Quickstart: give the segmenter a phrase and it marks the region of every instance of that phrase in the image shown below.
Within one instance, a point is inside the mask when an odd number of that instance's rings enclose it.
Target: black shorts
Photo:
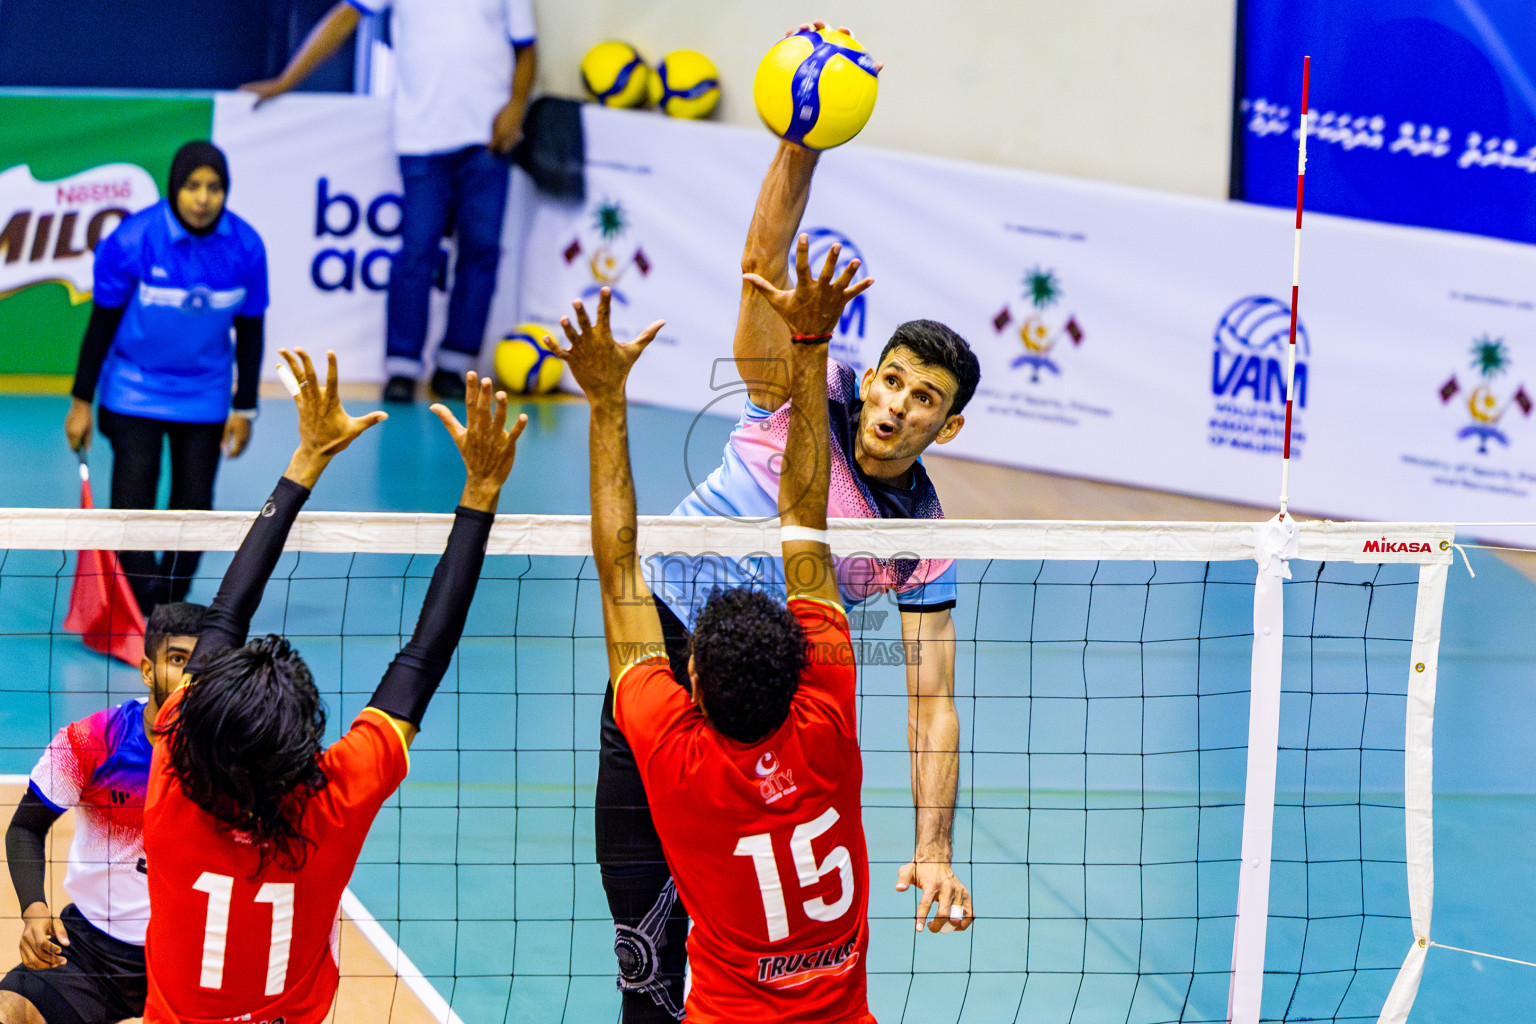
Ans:
[[[651,863],[660,869],[663,884],[668,873],[639,772],[632,750],[617,725],[613,713],[613,690],[611,680],[601,709],[600,748],[595,813],[597,862],[604,867],[630,867]],[[660,598],[655,601],[672,670],[679,685],[687,687],[687,667],[691,637],[685,625]]]
[[[70,903],[59,914],[70,940],[64,952],[67,962],[59,967],[38,970],[19,965],[0,979],[0,990],[15,992],[33,1004],[49,1024],[107,1024],[143,1015],[147,988],[144,947],[117,940],[93,925]]]

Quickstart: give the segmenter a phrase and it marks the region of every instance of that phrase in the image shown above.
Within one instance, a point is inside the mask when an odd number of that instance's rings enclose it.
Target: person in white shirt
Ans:
[[[296,87],[352,35],[362,14],[392,13],[391,35],[397,63],[393,132],[403,180],[402,246],[393,260],[388,291],[385,401],[412,402],[422,370],[430,291],[439,260],[438,242],[453,219],[458,245],[446,331],[437,355],[429,387],[440,398],[463,399],[465,371],[476,366],[496,278],[509,175],[508,155],[520,138],[536,69],[536,34],[531,0],[341,0],[319,21],[278,77],[241,86],[258,95],[257,106]]]

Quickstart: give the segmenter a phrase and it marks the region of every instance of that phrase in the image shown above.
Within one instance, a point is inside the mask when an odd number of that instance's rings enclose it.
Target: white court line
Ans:
[[[439,1024],[465,1024],[445,999],[348,887],[342,894],[341,907],[386,963],[407,986]],[[0,774],[0,785],[29,786],[30,775]]]

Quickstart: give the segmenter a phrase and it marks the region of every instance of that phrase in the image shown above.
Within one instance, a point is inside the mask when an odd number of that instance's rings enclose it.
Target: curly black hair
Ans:
[[[786,719],[806,658],[806,640],[800,624],[785,606],[766,593],[741,587],[714,591],[698,617],[690,646],[704,708],[714,726],[725,736],[747,744],[759,741],[777,729]]]
[[[205,605],[186,602],[156,604],[147,621],[144,638],[145,654],[153,661],[169,636],[200,636],[208,609]]]
[[[958,389],[945,416],[951,416],[960,414],[974,394],[980,379],[979,361],[966,340],[944,324],[930,320],[913,320],[900,324],[882,350],[876,365],[883,365],[888,355],[897,347],[906,348],[923,363],[945,369],[955,377]]]
[[[205,666],[185,692],[166,735],[171,769],[185,795],[229,831],[245,833],[261,853],[258,874],[270,861],[291,872],[302,868],[312,841],[297,829],[305,801],[327,784],[317,760],[328,715],[309,668],[284,637],[270,635],[219,655]]]

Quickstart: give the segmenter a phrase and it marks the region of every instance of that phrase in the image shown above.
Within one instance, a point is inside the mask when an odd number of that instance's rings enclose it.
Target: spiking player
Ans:
[[[609,292],[602,290],[595,326],[576,303],[579,330],[561,321],[572,348],[563,354],[589,399],[593,550],[601,587],[616,720],[633,751],[677,892],[695,923],[687,939],[693,982],[684,1010],[692,1024],[759,1021],[875,1024],[866,1004],[868,858],[861,816],[862,765],[857,736],[852,642],[827,539],[828,460],[827,344],[844,305],[872,282],[851,283],[857,260],[833,282],[836,246],[818,279],[809,274],[806,238],[797,250],[798,285],[783,293],[754,275],[754,281],[795,334],[791,397],[800,411],[788,428],[779,498],[788,608],[760,588],[715,590],[700,613],[691,639],[684,690],[670,668],[660,617],[639,571],[634,488],[630,470],[624,389],[629,369],[662,324],[653,324],[628,346],[615,343],[609,328]]]
[[[828,363],[833,485],[830,515],[875,518],[939,518],[943,508],[919,458],[929,445],[953,440],[965,422],[962,414],[979,381],[979,363],[964,339],[940,323],[920,319],[899,325],[872,368],[859,379],[845,364]],[[919,887],[916,922],[936,931],[949,923],[963,929],[972,917],[970,895],[951,869],[951,833],[958,772],[958,722],[953,699],[955,573],[948,560],[880,561],[841,559],[837,566],[847,604],[894,591],[906,648],[921,652],[906,668],[909,703],[908,734],[917,834],[911,861],[898,871],[897,890]],[[613,719],[611,693],[603,705],[595,813],[597,857],[616,930],[616,948],[626,1024],[663,1024],[681,1018],[687,915],[676,898],[632,752]],[[792,346],[790,332],[756,287],[743,283],[733,353],[749,399],[717,469],[675,508],[674,514],[769,519],[777,513],[778,467],[792,415],[787,386]],[[808,200],[819,153],[785,142],[780,145],[761,186],[742,256],[742,269],[781,289],[788,283],[788,256]],[[646,561],[645,571],[670,649],[682,652],[713,587],[750,584],[782,596],[782,570],[776,559],[669,558]],[[683,679],[685,655],[674,658],[674,675]]]
[[[370,700],[338,743],[321,749],[326,714],[308,666],[281,636],[245,642],[250,622],[298,512],[331,458],[386,415],[349,416],[339,404],[334,353],[322,388],[306,353],[282,353],[296,379],[300,442],[287,470],[249,531],[224,578],[187,671],[192,682],[173,693],[156,722],[165,737],[154,753],[144,818],[152,914],[147,935],[148,989],[145,1023],[233,1021],[320,1024],[329,1009],[339,981],[331,938],[344,889],[378,809],[407,775],[409,747],[457,646],[477,583],[494,514],[526,416],[506,431],[507,397],[469,372],[464,427],[442,406],[432,406],[462,453],[467,478],[449,539],[427,591],[414,635],[393,661]]]
[[[7,861],[23,918],[21,962],[0,980],[0,1021],[10,1024],[106,1024],[143,1014],[145,992],[144,937],[150,909],[143,848],[144,797],[149,777],[153,722],[161,706],[178,685],[208,610],[202,605],[178,602],[157,605],[147,621],[141,675],[150,695],[106,709],[62,728],[39,760],[6,834]],[[46,836],[67,809],[77,810],[64,887],[71,900],[56,916],[47,903]]]

